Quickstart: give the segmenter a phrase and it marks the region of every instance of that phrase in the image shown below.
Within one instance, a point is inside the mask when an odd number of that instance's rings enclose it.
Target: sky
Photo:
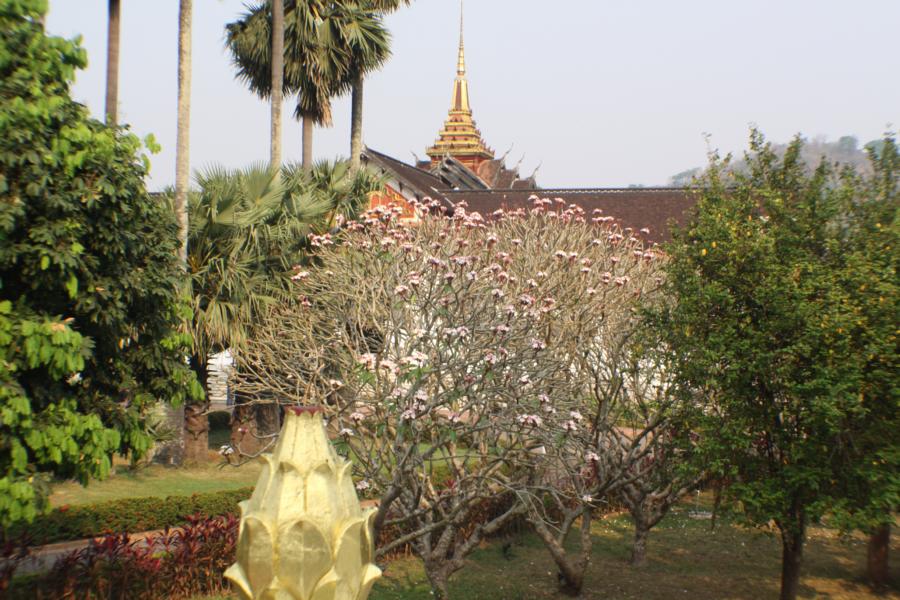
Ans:
[[[665,184],[674,173],[705,164],[708,149],[739,153],[746,147],[750,125],[757,125],[769,139],[783,143],[798,133],[808,137],[854,135],[865,143],[900,125],[900,0],[469,0],[465,7],[465,41],[471,101],[477,123],[487,143],[526,176],[536,170],[541,187],[608,187]],[[393,38],[391,60],[365,84],[364,141],[368,146],[408,162],[425,156],[449,110],[459,35],[459,0],[417,0],[386,19]],[[237,168],[268,159],[270,108],[236,80],[224,43],[224,26],[246,10],[241,0],[194,0],[191,168],[201,170],[214,164]],[[152,191],[173,183],[175,166],[178,0],[122,0],[119,118],[140,136],[153,133],[163,150],[153,157],[149,186]],[[51,0],[47,31],[70,38],[80,35],[89,57],[89,67],[78,75],[72,94],[102,118],[104,100],[107,0]],[[333,128],[316,130],[314,152],[317,159],[346,156],[349,149],[349,97],[335,100]],[[300,161],[300,124],[287,118],[283,140],[285,161]],[[285,116],[293,114],[293,103],[287,99]]]

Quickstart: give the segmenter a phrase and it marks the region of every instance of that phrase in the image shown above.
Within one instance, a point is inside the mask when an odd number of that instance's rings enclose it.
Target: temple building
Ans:
[[[446,156],[451,156],[472,172],[477,173],[482,165],[495,159],[494,152],[487,146],[475,124],[469,98],[465,58],[463,22],[461,16],[460,37],[457,66],[457,75],[454,82],[451,105],[448,116],[436,142],[426,152],[430,159],[430,168],[434,170],[440,166]]]
[[[425,149],[429,160],[412,165],[370,148],[365,149],[362,159],[365,164],[385,176],[387,182],[384,192],[371,196],[370,206],[396,204],[404,208],[403,218],[414,221],[417,217],[409,202],[428,198],[445,202],[450,210],[462,201],[469,211],[479,211],[486,216],[500,208],[507,209],[530,207],[529,198],[534,195],[562,200],[568,204],[575,204],[590,212],[597,210],[615,218],[622,226],[636,231],[649,230],[651,234],[643,234],[651,242],[662,242],[669,238],[669,222],[683,222],[685,213],[695,202],[686,190],[678,188],[629,188],[543,189],[538,187],[534,174],[522,178],[517,168],[508,168],[503,157],[498,158],[485,141],[475,122],[469,96],[462,19],[461,15],[457,67],[448,115],[433,145]]]

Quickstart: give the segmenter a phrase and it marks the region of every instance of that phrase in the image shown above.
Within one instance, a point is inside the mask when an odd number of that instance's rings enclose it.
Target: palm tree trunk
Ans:
[[[312,149],[313,147],[313,135],[314,123],[311,117],[305,115],[302,119],[302,165],[304,169],[311,169],[313,165]]]
[[[208,460],[209,446],[208,438],[209,424],[207,410],[210,404],[206,401],[201,403],[194,402],[184,406],[184,425],[183,429],[184,443],[184,461],[194,463],[202,463]],[[205,397],[208,397],[208,366],[204,357],[195,355],[191,357],[191,366],[203,388]]]
[[[112,126],[117,125],[119,63],[120,17],[120,0],[109,0],[108,9],[108,35],[107,58],[106,88],[105,111],[106,124]]]
[[[351,110],[351,136],[350,159],[351,172],[356,172],[361,167],[362,143],[363,109],[364,79],[361,72],[356,72],[352,85]]]
[[[187,242],[188,228],[187,201],[189,181],[189,137],[190,131],[191,55],[192,0],[180,0],[179,16],[177,125],[175,195],[175,208],[179,229],[179,239],[181,243],[180,255],[183,265],[187,265]]]
[[[175,197],[174,208],[178,225],[178,233],[180,245],[179,256],[187,277],[187,260],[188,214],[189,157],[191,74],[192,0],[179,0],[178,74],[177,129],[176,156]],[[177,439],[172,444],[178,444],[182,450],[180,454],[183,458],[185,446],[184,428],[179,426]],[[183,411],[184,423],[192,413],[186,406]],[[189,282],[185,287],[190,292]]]
[[[282,154],[282,116],[283,94],[284,56],[284,0],[272,0],[272,38],[271,107],[271,132],[270,165],[273,169],[280,167]]]

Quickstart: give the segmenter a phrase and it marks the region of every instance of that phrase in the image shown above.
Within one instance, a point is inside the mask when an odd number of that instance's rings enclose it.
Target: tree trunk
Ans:
[[[192,0],[180,0],[179,11],[178,76],[177,127],[175,193],[175,210],[179,228],[179,239],[181,243],[180,256],[186,268],[187,262],[187,247],[188,225],[187,201],[189,182],[189,151],[191,72]]]
[[[635,567],[643,567],[646,563],[646,557],[647,541],[649,533],[649,528],[635,519],[635,531],[632,550],[631,561],[631,565]]]
[[[796,600],[799,588],[800,574],[805,536],[805,523],[795,524],[795,529],[782,528],[781,536],[783,549],[780,600]]]
[[[275,403],[259,404],[256,408],[256,418],[258,435],[263,436],[271,436],[276,435],[280,432],[281,426],[281,408],[279,404]],[[267,438],[262,441],[263,445],[269,444],[271,439]]]
[[[887,586],[889,577],[889,557],[890,535],[890,524],[886,523],[874,529],[871,533],[868,544],[867,561],[867,577],[871,585],[878,590],[883,589]]]
[[[312,168],[313,164],[313,134],[314,124],[312,119],[305,115],[302,119],[302,167],[308,170]]]
[[[272,33],[271,110],[271,129],[270,168],[275,169],[280,168],[282,156],[282,117],[283,95],[284,55],[284,0],[272,0]]]
[[[425,566],[426,574],[430,583],[435,600],[449,600],[448,585],[448,577],[446,571],[438,567],[429,568],[428,563]]]
[[[584,568],[577,564],[569,557],[563,545],[545,523],[538,518],[531,522],[535,531],[544,543],[559,570],[557,575],[559,589],[564,595],[576,596],[580,594],[584,581]]]
[[[114,127],[117,123],[119,65],[120,17],[120,6],[121,0],[109,0],[108,7],[108,35],[107,58],[106,88],[105,111],[106,124]]]
[[[187,403],[184,408],[184,445],[186,462],[204,462],[208,459],[209,443],[208,437],[209,425],[207,410],[209,406],[208,400],[200,403]],[[204,398],[208,397],[208,372],[205,357],[195,355],[191,357],[190,363],[193,370],[204,391]]]
[[[350,158],[350,168],[352,173],[358,171],[361,165],[361,157],[363,150],[362,138],[363,116],[363,105],[364,79],[362,73],[360,72],[355,74],[352,85],[351,108],[351,135]]]
[[[241,404],[236,402],[232,416],[230,444],[241,455],[255,455],[260,449],[259,442],[256,436],[257,432],[256,427],[255,406],[251,405]]]
[[[184,446],[185,450],[185,461],[197,463],[207,462],[209,453],[209,423],[205,405],[199,404],[189,404],[184,407],[185,416],[184,420],[185,440]]]
[[[157,464],[174,467],[183,465],[185,452],[183,431],[185,416],[184,406],[175,407],[165,402],[161,408],[165,421],[166,427],[172,431],[175,437],[169,441],[158,444],[153,453],[152,461]]]

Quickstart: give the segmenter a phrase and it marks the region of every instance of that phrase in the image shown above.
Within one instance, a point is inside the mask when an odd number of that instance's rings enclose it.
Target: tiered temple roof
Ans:
[[[638,188],[540,189],[533,176],[522,178],[517,168],[506,168],[505,157],[495,158],[494,153],[485,143],[474,122],[469,100],[461,19],[460,41],[457,71],[449,116],[434,145],[426,150],[430,160],[419,162],[414,166],[366,147],[362,158],[368,166],[380,172],[388,181],[384,193],[372,194],[371,206],[398,204],[403,207],[403,217],[413,221],[418,218],[411,206],[428,198],[439,201],[450,212],[462,207],[488,217],[498,209],[510,210],[532,208],[532,196],[554,200],[557,205],[577,205],[590,214],[613,217],[622,228],[629,228],[649,242],[664,242],[671,238],[670,223],[683,223],[695,203],[695,198],[689,190],[677,188]]]
[[[460,26],[460,38],[457,69],[457,75],[454,82],[451,106],[448,116],[434,145],[427,149],[426,154],[431,158],[431,169],[437,168],[445,157],[449,156],[459,161],[473,172],[477,172],[480,165],[495,158],[494,152],[485,143],[475,123],[470,103],[466,70],[463,28],[463,21],[461,15]]]

